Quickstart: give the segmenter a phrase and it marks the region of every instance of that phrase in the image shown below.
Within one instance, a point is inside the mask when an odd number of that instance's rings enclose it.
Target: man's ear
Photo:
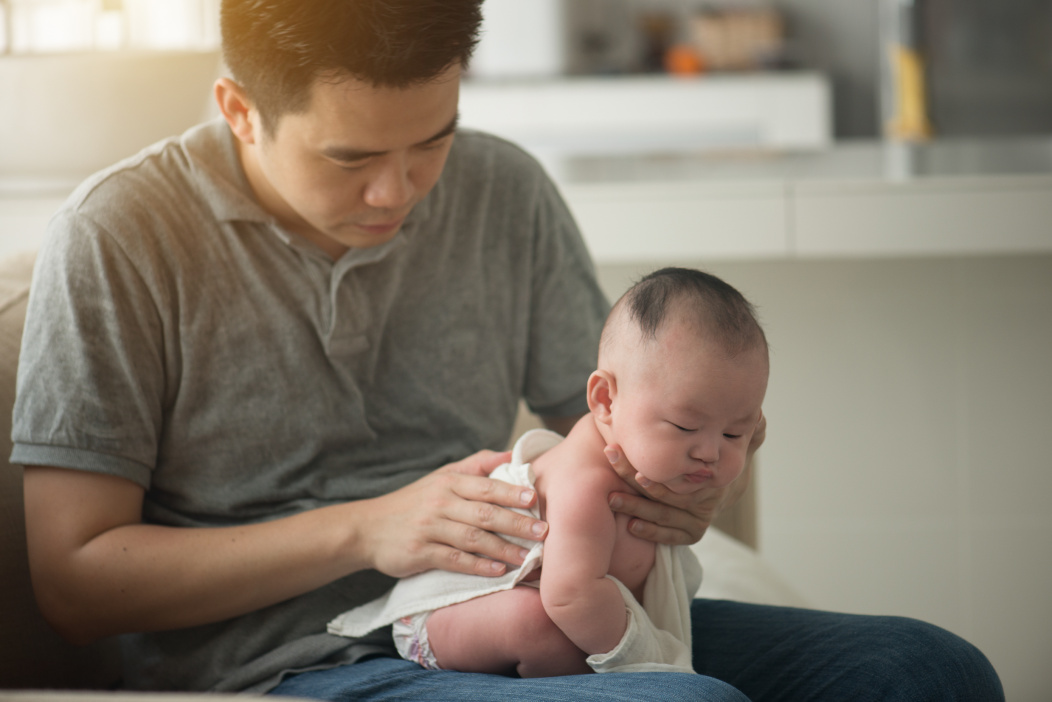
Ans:
[[[598,421],[609,425],[612,420],[612,405],[616,392],[616,379],[613,374],[605,370],[598,370],[593,372],[589,378],[587,386],[587,397],[589,408],[593,415]]]
[[[258,113],[241,86],[228,77],[220,77],[214,85],[214,96],[220,111],[228,123],[234,135],[244,144],[253,144],[257,142],[258,118]]]

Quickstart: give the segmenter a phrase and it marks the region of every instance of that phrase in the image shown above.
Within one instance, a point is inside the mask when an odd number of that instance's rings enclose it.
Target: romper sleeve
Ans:
[[[597,281],[595,267],[573,217],[554,184],[545,175],[539,184],[535,217],[535,230],[529,351],[523,395],[532,411],[543,416],[570,416],[586,412],[585,388],[588,376],[595,370],[600,334],[609,309],[609,304]]]
[[[655,564],[645,586],[643,604],[639,603],[627,588],[615,578],[608,576],[619,588],[625,603],[628,617],[626,631],[618,645],[609,652],[589,656],[586,661],[595,672],[673,672],[692,673],[692,636],[690,610],[690,601],[701,582],[701,567],[693,553],[687,547],[659,545]]]

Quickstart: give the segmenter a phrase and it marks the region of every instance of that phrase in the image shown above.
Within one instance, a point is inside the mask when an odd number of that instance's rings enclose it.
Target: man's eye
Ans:
[[[445,146],[445,138],[431,142],[428,142],[419,146],[418,149],[425,151],[431,151],[436,150]]]

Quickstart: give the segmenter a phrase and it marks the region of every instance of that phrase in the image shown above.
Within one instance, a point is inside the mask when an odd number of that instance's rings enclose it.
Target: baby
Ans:
[[[522,542],[532,551],[524,564],[499,579],[432,571],[404,579],[386,597],[340,616],[328,626],[331,633],[359,636],[392,622],[399,654],[428,668],[536,677],[582,673],[642,670],[692,672],[689,601],[700,583],[700,568],[689,547],[657,545],[633,536],[627,529],[628,516],[613,513],[607,504],[611,492],[638,492],[616,474],[602,451],[616,443],[640,476],[681,494],[722,488],[738,478],[745,466],[747,448],[759,422],[768,378],[768,346],[752,307],[738,291],[716,277],[695,270],[667,268],[648,275],[621,298],[610,313],[600,341],[598,367],[587,384],[589,411],[564,439],[543,430],[527,433],[516,445],[512,462],[496,470],[493,477],[536,487],[539,498],[533,514],[549,523],[548,538],[541,544]]]

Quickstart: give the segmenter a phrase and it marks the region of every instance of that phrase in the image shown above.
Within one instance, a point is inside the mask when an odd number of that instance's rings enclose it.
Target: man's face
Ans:
[[[282,115],[272,135],[264,135],[258,113],[252,112],[254,143],[241,145],[242,160],[250,183],[262,206],[288,229],[315,243],[336,259],[349,248],[369,248],[385,243],[394,238],[411,209],[426,196],[439,178],[451,146],[456,123],[460,73],[456,65],[431,82],[404,89],[380,88],[353,78],[315,82],[307,111]]]

